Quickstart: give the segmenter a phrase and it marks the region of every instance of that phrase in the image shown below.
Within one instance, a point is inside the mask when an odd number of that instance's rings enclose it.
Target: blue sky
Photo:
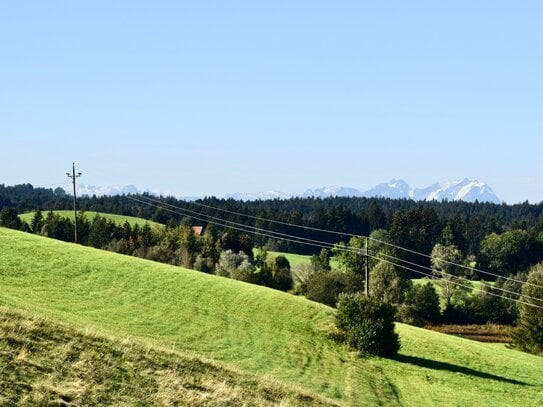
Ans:
[[[69,181],[64,174],[75,160],[86,184],[119,186],[130,184],[180,195],[205,195],[276,190],[292,193],[326,185],[340,185],[366,189],[392,178],[404,178],[413,188],[465,177],[489,183],[499,197],[508,202],[543,201],[543,2],[521,1],[275,1],[155,1],[151,2],[125,1],[8,1],[0,3],[0,136],[4,152],[0,161],[0,183],[46,185]]]

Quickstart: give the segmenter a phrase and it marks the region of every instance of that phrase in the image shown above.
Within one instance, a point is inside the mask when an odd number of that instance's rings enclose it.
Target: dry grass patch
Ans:
[[[511,326],[494,324],[476,325],[478,324],[462,325],[449,324],[445,325],[435,325],[427,326],[427,328],[437,332],[459,336],[468,339],[475,340],[480,342],[497,343],[511,343],[510,332],[511,334]]]
[[[215,363],[147,346],[90,333],[17,311],[7,307],[0,307],[0,405],[12,405],[101,406],[105,405],[216,406],[329,406],[337,404],[276,382],[270,382],[223,367]]]

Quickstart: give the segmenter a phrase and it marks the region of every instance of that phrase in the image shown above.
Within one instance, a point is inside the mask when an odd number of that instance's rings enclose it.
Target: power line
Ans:
[[[285,222],[273,220],[224,209],[201,203],[195,202],[191,202],[193,204],[227,213],[272,223],[308,230],[316,231],[338,235],[357,237],[363,239],[367,239],[404,251],[428,258],[432,258],[433,256],[403,247],[395,245],[391,243],[367,236],[348,233],[344,233],[325,229],[317,228]],[[521,284],[525,284],[539,288],[543,288],[539,285],[517,279],[507,276],[502,276],[498,274],[479,269],[466,266],[462,264],[452,262],[442,258],[433,257],[448,264],[456,266],[465,269],[494,277],[503,279]],[[202,213],[182,208],[159,200],[151,197],[145,197],[146,199],[178,209],[200,214]],[[240,224],[236,222],[239,225],[247,226],[249,225]],[[212,216],[210,215],[201,214],[205,216]],[[313,239],[307,239],[310,241]]]
[[[540,288],[543,288],[543,287],[532,283],[526,282],[510,277],[502,276],[497,274],[463,265],[458,263],[452,262],[442,258],[436,257],[409,249],[392,244],[384,241],[369,237],[370,240],[395,248],[415,254],[421,256],[432,259],[433,258],[443,261],[445,263],[466,269],[495,277],[511,281],[522,284],[526,284]]]
[[[297,236],[284,234],[234,222],[229,221],[215,217],[221,221],[213,221],[192,215],[188,215],[189,217],[221,226],[230,227],[236,230],[257,235],[279,239],[295,243],[308,245],[321,248],[332,249],[359,254],[362,255],[361,250],[339,245],[334,245],[330,243],[304,238]],[[425,276],[433,277],[433,275],[384,259],[368,253],[367,256]],[[164,207],[162,202],[158,205],[136,198],[127,195],[126,198],[175,213],[185,215],[182,208],[177,208],[178,210],[169,209]],[[428,267],[389,255],[382,253],[378,253],[380,254],[411,265],[432,271],[434,270]],[[523,302],[517,299],[503,296],[489,291],[488,294],[501,298],[536,307],[543,308],[534,304]],[[469,279],[441,271],[437,270],[442,275],[446,275],[472,282]],[[492,288],[512,294],[521,295],[520,293],[497,287]],[[457,285],[471,289],[473,287],[456,282]],[[525,295],[524,297],[533,299],[538,301],[542,301],[542,299]],[[190,212],[209,217],[210,215],[201,214],[195,211]],[[229,223],[236,225],[232,227]],[[167,204],[174,208],[175,206]],[[251,228],[252,230],[245,228]]]
[[[280,221],[268,219],[260,217],[233,211],[201,203],[202,202],[192,201],[191,204],[227,213],[245,217],[253,219],[281,225],[293,227],[308,230],[334,234],[342,236],[358,237],[362,237],[364,236],[343,232],[335,231],[319,228],[295,224],[287,222]]]
[[[503,296],[492,292],[488,290],[487,294],[503,299],[511,301],[521,304],[540,309],[543,309],[543,306],[527,302],[521,300]],[[387,263],[419,274],[428,277],[434,277],[433,275],[426,273],[420,271],[406,266],[400,265],[390,261],[382,259],[372,255],[369,255],[369,257],[386,262]],[[472,287],[456,282],[457,285],[470,289],[472,289]]]
[[[412,262],[396,257],[383,253],[373,252],[374,255],[380,256],[384,256],[393,260],[403,262],[413,266],[419,267],[430,271],[435,272],[448,276],[463,280],[469,282],[473,281],[463,276],[459,276],[439,270],[434,269],[430,267],[422,265]],[[491,287],[492,289],[502,291],[506,293],[517,295],[521,296],[523,294],[518,292],[499,287]],[[526,295],[524,297],[543,302],[543,299]],[[384,261],[385,259],[380,258]]]
[[[128,199],[161,209],[174,213],[190,217],[194,219],[206,222],[220,226],[228,227],[232,229],[261,236],[268,237],[300,244],[304,244],[316,247],[330,249],[334,248],[334,244],[300,237],[267,230],[247,225],[239,224],[226,220],[216,221],[203,218],[199,216],[192,215],[181,212],[184,209],[175,210],[145,201],[126,195],[125,197]],[[359,253],[359,251],[352,250],[352,252]],[[203,216],[207,216],[209,215],[201,214]]]
[[[300,243],[308,242],[309,243],[314,243],[327,246],[324,248],[333,248],[337,246],[335,244],[323,241],[288,234],[269,230],[224,219],[202,213],[188,209],[182,208],[169,204],[160,202],[160,205],[165,205],[176,209],[176,210],[165,208],[162,206],[152,204],[127,195],[126,198],[130,199],[166,210],[175,213],[191,217],[198,220],[215,224],[222,222],[221,226],[228,226],[237,229],[229,225],[234,225],[239,227],[248,228],[257,231],[269,233],[273,234],[275,236],[267,236],[279,239],[290,238],[298,239]],[[343,247],[359,254],[359,251],[346,246],[339,245],[339,247]],[[202,216],[206,217],[208,219],[205,219],[198,216]],[[212,219],[218,222],[211,221],[209,219]],[[193,214],[200,215],[195,217]],[[150,199],[146,197],[142,197],[145,199]],[[152,199],[151,199],[153,201],[157,201]]]
[[[202,216],[206,216],[209,218],[221,220],[221,222],[207,220],[193,215],[188,215],[192,218],[223,226],[231,227],[233,229],[254,234],[292,242],[299,244],[304,244],[316,247],[330,249],[335,248],[339,250],[361,254],[362,251],[346,247],[338,247],[331,243],[319,241],[292,235],[283,234],[278,232],[270,231],[252,226],[237,223],[228,221],[208,215],[202,214]],[[366,295],[369,295],[369,273],[367,257],[366,255],[365,291]],[[125,196],[130,199],[167,210],[174,213],[181,213],[172,209],[164,208],[158,205],[145,202],[129,196]],[[227,223],[236,225],[238,227],[233,227]],[[190,212],[199,214],[198,212],[186,210]],[[367,243],[366,245],[366,253],[367,251]],[[253,230],[245,229],[249,228]]]

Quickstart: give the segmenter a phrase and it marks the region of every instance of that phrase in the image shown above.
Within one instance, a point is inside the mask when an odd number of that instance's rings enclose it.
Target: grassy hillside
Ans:
[[[333,404],[314,396],[289,388],[271,380],[264,380],[223,367],[215,363],[150,347],[145,347],[128,340],[121,340],[74,328],[5,307],[0,307],[0,405],[83,405],[87,406],[118,405],[146,405],[235,406],[267,406],[292,404],[306,406],[325,406]]]
[[[543,358],[507,349],[502,345],[484,344],[400,324],[398,328],[402,342],[401,355],[395,360],[361,358],[331,340],[328,331],[333,322],[333,310],[325,306],[273,290],[170,266],[73,245],[0,228],[0,303],[59,320],[81,329],[89,327],[98,332],[142,344],[167,348],[177,355],[189,354],[212,359],[250,374],[273,378],[335,399],[347,405],[486,405],[499,406],[543,404]]]
[[[132,226],[137,225],[142,226],[147,223],[152,227],[160,224],[155,222],[140,218],[113,214],[89,211],[84,213],[87,219],[91,220],[98,214],[103,217],[112,221],[119,225],[121,225],[127,222]],[[71,219],[73,222],[74,216],[74,212],[70,210],[57,210],[53,212],[63,217]],[[26,223],[30,224],[33,218],[35,212],[28,212],[19,216]],[[47,212],[43,212],[43,215],[46,216]]]

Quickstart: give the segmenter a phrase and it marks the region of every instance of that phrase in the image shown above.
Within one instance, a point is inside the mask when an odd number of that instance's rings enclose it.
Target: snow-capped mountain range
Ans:
[[[436,183],[424,188],[411,188],[404,180],[394,179],[389,182],[379,184],[368,190],[362,190],[350,187],[326,187],[306,190],[303,194],[289,194],[274,190],[256,193],[234,193],[225,195],[224,198],[230,198],[238,200],[246,200],[287,199],[294,196],[323,198],[336,196],[355,197],[381,197],[395,199],[412,199],[416,201],[429,200],[441,201],[446,200],[450,201],[483,202],[502,203],[487,183],[466,179]],[[95,195],[99,196],[108,195],[133,194],[145,192],[158,195],[162,192],[148,190],[142,191],[133,185],[122,187],[99,187],[86,184],[78,184],[78,195]],[[194,196],[180,197],[186,200],[193,200],[201,198]],[[163,192],[164,195],[172,195]],[[67,188],[68,193],[72,192]]]
[[[381,197],[395,199],[412,199],[416,201],[429,200],[441,201],[446,200],[450,201],[483,202],[501,203],[501,201],[487,184],[465,178],[461,180],[443,182],[434,184],[428,187],[411,189],[409,185],[404,181],[394,179],[387,183],[380,184],[368,190],[364,191],[351,188],[333,187],[328,187],[312,190],[307,190],[302,196],[328,197],[330,196]]]

